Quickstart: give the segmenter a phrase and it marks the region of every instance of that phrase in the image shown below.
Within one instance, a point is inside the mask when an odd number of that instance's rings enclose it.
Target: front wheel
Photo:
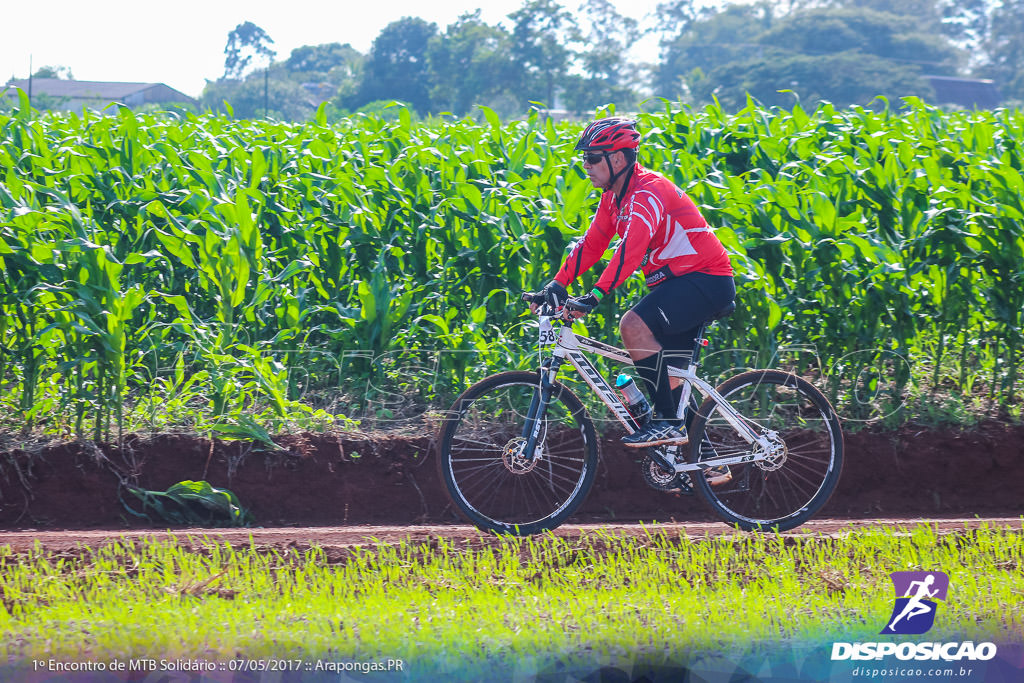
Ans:
[[[789,530],[806,522],[828,501],[840,478],[843,464],[843,438],[837,414],[822,393],[807,381],[792,374],[776,370],[756,370],[738,374],[715,389],[755,432],[768,436],[770,447],[764,459],[756,462],[729,465],[712,471],[717,477],[692,476],[694,487],[722,519],[747,531]],[[691,429],[691,461],[713,467],[716,458],[761,454],[762,446],[748,443],[725,418],[720,405],[709,396],[703,402]]]
[[[480,381],[457,398],[441,427],[438,468],[450,499],[461,515],[481,529],[497,533],[524,535],[539,533],[559,526],[583,501],[593,484],[598,461],[598,447],[594,426],[580,400],[562,384],[554,383],[546,409],[539,413],[540,424],[532,455],[525,452],[529,431],[529,415],[536,413],[542,375],[536,372],[515,371],[497,374]]]

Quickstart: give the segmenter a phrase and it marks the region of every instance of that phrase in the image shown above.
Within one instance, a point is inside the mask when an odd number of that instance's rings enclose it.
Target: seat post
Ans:
[[[702,350],[708,343],[705,337],[709,322],[705,322],[700,325],[695,340],[691,356],[691,363],[695,366],[699,364],[700,356]]]
[[[705,337],[708,327],[716,321],[728,316],[732,314],[736,308],[735,301],[729,303],[726,307],[709,316],[700,326],[695,340],[691,360],[693,365],[697,366],[702,349],[707,346],[709,342]]]

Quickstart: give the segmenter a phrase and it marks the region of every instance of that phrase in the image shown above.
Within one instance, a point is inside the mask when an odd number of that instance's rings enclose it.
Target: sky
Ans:
[[[512,26],[506,16],[521,7],[524,0],[382,0],[377,3],[347,0],[249,0],[245,2],[213,0],[173,0],[167,3],[150,3],[137,0],[52,0],[39,4],[9,0],[0,3],[0,85],[10,78],[26,78],[43,66],[67,66],[76,80],[164,83],[194,98],[199,96],[208,80],[215,80],[224,73],[224,50],[229,32],[247,20],[263,28],[273,40],[278,60],[284,60],[295,47],[335,42],[348,43],[365,54],[380,31],[389,23],[409,15],[437,23],[441,30],[463,13],[481,8],[484,22]],[[652,14],[659,0],[612,0],[620,13],[641,21]],[[656,38],[648,38],[631,53],[633,58],[654,61],[657,56]],[[564,6],[575,10],[578,0],[561,0]]]

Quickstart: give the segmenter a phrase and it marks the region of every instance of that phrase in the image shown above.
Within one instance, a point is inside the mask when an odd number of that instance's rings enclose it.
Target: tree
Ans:
[[[681,30],[677,35],[662,40],[661,60],[655,72],[653,86],[656,95],[672,98],[683,96],[713,68],[732,62],[745,61],[762,52],[762,47],[756,39],[772,25],[774,18],[771,5],[762,3],[747,5],[730,5],[719,11],[709,10],[698,13],[688,9],[686,4],[672,3],[676,24]]]
[[[283,64],[279,63],[269,66],[267,72],[256,72],[243,79],[222,79],[215,82],[208,81],[201,97],[202,108],[222,111],[226,100],[236,119],[250,119],[265,115],[276,119],[296,121],[307,119],[314,112],[315,107],[311,100],[315,99],[300,83],[290,78]]]
[[[586,0],[581,7],[580,14],[588,28],[586,35],[588,48],[578,53],[584,76],[570,76],[563,86],[564,96],[567,107],[578,112],[588,111],[603,104],[612,103],[631,108],[636,104],[637,96],[634,87],[638,80],[638,67],[627,60],[626,53],[630,47],[641,35],[637,21],[620,14],[609,0]]]
[[[405,17],[386,26],[373,42],[357,92],[352,97],[342,98],[342,107],[356,109],[375,100],[396,99],[408,102],[420,113],[427,113],[431,107],[428,56],[428,48],[431,38],[437,34],[437,25],[418,18]]]
[[[304,74],[314,74],[323,76],[339,68],[343,69],[348,75],[354,76],[364,60],[364,56],[347,43],[343,45],[336,42],[327,44],[313,45],[306,45],[293,49],[285,65],[290,72]]]
[[[824,9],[835,9],[866,10],[904,17],[913,17],[921,28],[928,30],[938,30],[942,19],[942,13],[936,0],[833,0],[824,4]]]
[[[519,10],[508,15],[514,24],[512,34],[512,53],[514,61],[519,67],[520,90],[528,101],[542,100],[550,107],[555,106],[555,98],[559,89],[558,84],[565,80],[571,63],[572,51],[565,45],[579,39],[579,31],[573,16],[554,0],[528,0]]]
[[[795,55],[770,49],[761,59],[729,62],[712,68],[704,79],[695,85],[694,94],[700,101],[709,101],[715,96],[728,110],[744,107],[748,93],[766,106],[791,107],[795,96],[803,102],[815,103],[824,99],[840,107],[855,104],[868,106],[879,94],[894,102],[905,96],[932,97],[931,87],[913,69],[885,59],[855,51],[819,56]]]
[[[940,35],[954,45],[970,54],[976,50],[985,32],[990,0],[832,0],[823,5],[828,8],[840,9],[871,10],[910,19],[914,22],[917,34]]]
[[[466,115],[476,103],[499,109],[502,114],[512,114],[514,82],[516,71],[511,52],[511,36],[503,29],[484,23],[480,17],[480,10],[462,15],[441,34],[432,37],[428,50],[428,58],[432,83],[431,98],[436,110],[450,111],[459,115]]]
[[[74,77],[69,67],[57,65],[58,66],[48,65],[39,68],[33,75],[33,78],[46,78],[55,79],[74,80]]]
[[[656,8],[657,27],[653,32],[660,35],[662,46],[687,31],[689,26],[698,19],[698,11],[695,5],[695,0],[668,0],[667,2],[659,3]]]
[[[244,75],[254,57],[261,57],[265,60],[265,64],[269,66],[277,52],[269,47],[274,42],[264,30],[251,22],[244,22],[229,33],[227,44],[224,51],[226,56],[224,78],[235,79],[241,79]]]
[[[857,7],[803,9],[781,17],[772,14],[769,5],[735,6],[688,23],[686,31],[668,44],[658,73],[661,92],[675,85],[674,95],[685,88],[696,101],[707,101],[714,96],[727,106],[743,106],[748,92],[766,104],[789,103],[793,95],[778,95],[777,90],[792,90],[805,101],[825,99],[841,106],[853,103],[868,104],[876,94],[897,99],[906,95],[932,96],[931,88],[921,78],[921,74],[955,74],[960,56],[953,44],[938,31],[941,17],[932,0],[898,0],[892,4],[906,11],[921,11],[921,18],[871,10],[874,0],[845,0],[845,5],[861,4]]]
[[[979,47],[987,34],[990,4],[990,0],[943,0],[939,7],[942,14],[942,33],[969,56],[969,61],[973,61],[970,56],[980,52]]]
[[[989,32],[982,45],[985,53],[983,65],[981,71],[984,76],[994,79],[1004,97],[1024,101],[1024,3],[1019,0],[1004,0],[993,11]]]
[[[331,43],[312,46],[307,45],[295,48],[284,64],[290,78],[299,82],[308,90],[313,101],[318,102],[339,98],[351,98],[356,92],[362,80],[365,56],[356,50],[350,44]]]
[[[757,42],[767,47],[772,47],[793,55],[818,56],[854,51],[876,56],[910,68],[918,68],[935,75],[955,73],[958,59],[957,51],[947,39],[932,32],[925,33],[921,28],[929,25],[927,15],[917,18],[896,15],[871,9],[840,9],[836,10],[814,10],[795,14],[780,21],[759,37]],[[932,17],[930,26],[938,27],[938,18]],[[920,5],[933,4],[921,0]]]
[[[584,73],[593,78],[603,78],[615,86],[628,81],[626,52],[640,36],[637,20],[621,15],[609,0],[586,0],[581,6],[581,13],[589,27],[586,43],[590,48],[580,53]]]

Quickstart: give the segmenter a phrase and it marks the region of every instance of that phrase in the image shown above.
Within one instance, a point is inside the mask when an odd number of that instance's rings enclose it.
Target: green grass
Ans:
[[[0,657],[12,663],[34,659],[197,658],[214,661],[248,658],[356,659],[400,658],[422,672],[443,672],[456,665],[463,672],[505,661],[576,661],[630,654],[661,662],[723,651],[749,651],[766,643],[876,640],[892,607],[891,571],[937,569],[949,574],[952,587],[928,638],[1002,642],[1024,626],[1021,529],[982,528],[941,535],[926,526],[902,529],[878,528],[834,537],[746,535],[691,540],[658,532],[636,540],[604,532],[588,532],[578,538],[495,539],[486,536],[458,545],[440,538],[429,543],[366,546],[328,555],[324,550],[270,552],[200,540],[197,551],[177,542],[122,543],[60,555],[37,549],[21,556],[0,545]]]

